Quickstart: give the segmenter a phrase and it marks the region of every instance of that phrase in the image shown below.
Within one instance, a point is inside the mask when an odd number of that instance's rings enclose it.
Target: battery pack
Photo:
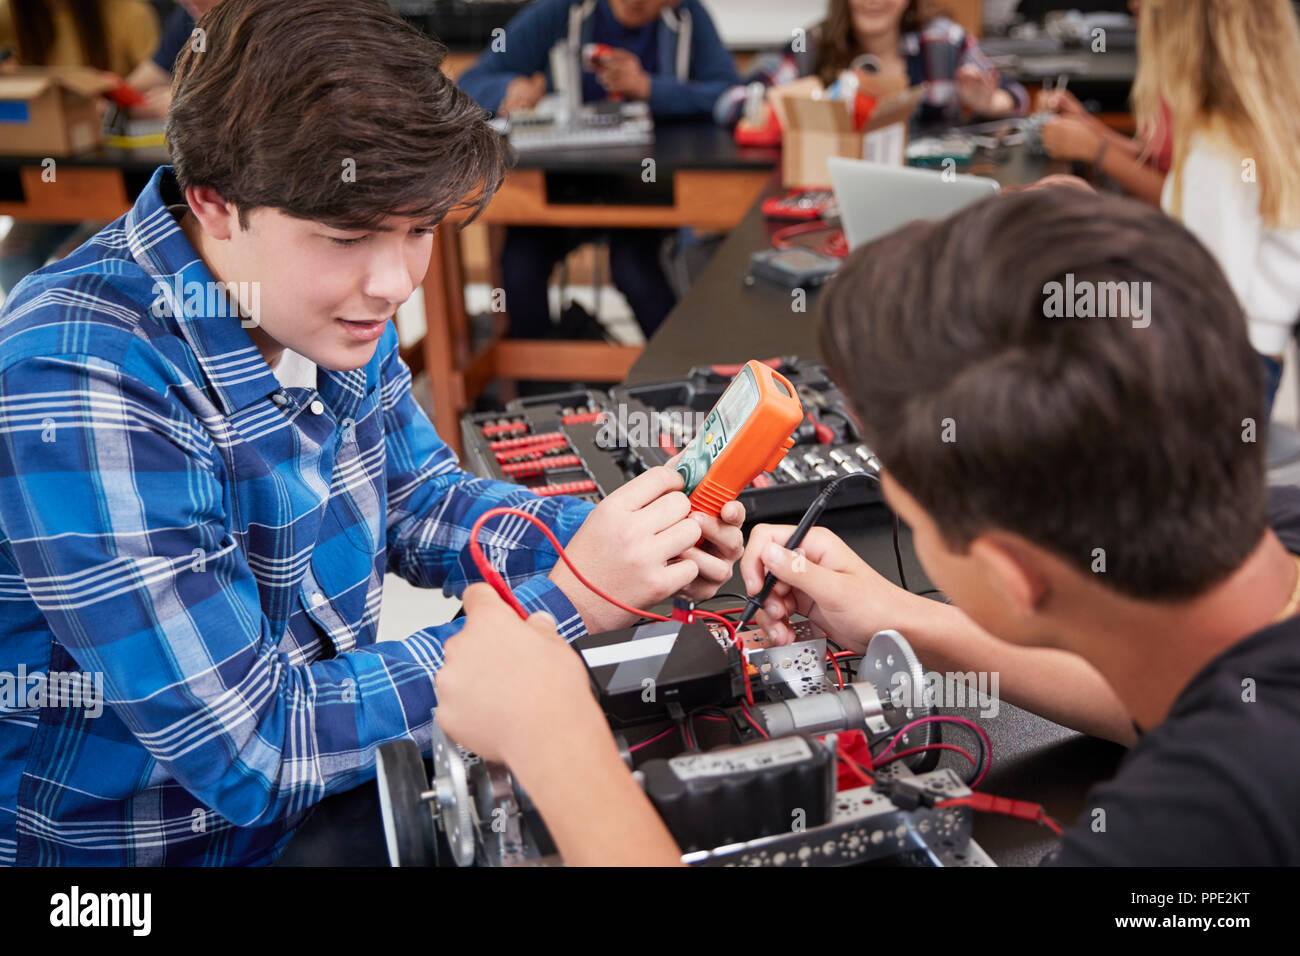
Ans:
[[[644,774],[644,790],[684,853],[822,825],[830,820],[835,790],[835,755],[814,738],[797,735],[644,762],[638,769]]]

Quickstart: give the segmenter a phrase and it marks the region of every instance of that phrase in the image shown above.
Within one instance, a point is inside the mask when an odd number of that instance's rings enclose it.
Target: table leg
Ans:
[[[439,436],[459,455],[462,451],[458,420],[466,405],[461,373],[457,366],[449,296],[464,294],[458,283],[451,289],[455,273],[448,266],[445,244],[440,235],[434,243],[429,265],[422,284],[426,322],[426,329],[423,341],[424,363],[433,409],[432,419]],[[437,231],[455,230],[455,226],[441,225]]]

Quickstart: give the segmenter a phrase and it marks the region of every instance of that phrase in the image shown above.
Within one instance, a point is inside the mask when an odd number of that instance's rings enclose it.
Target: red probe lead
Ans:
[[[549,527],[534,515],[512,507],[494,507],[483,513],[471,527],[469,543],[471,556],[484,578],[515,611],[522,620],[527,620],[530,614],[519,601],[501,575],[487,559],[479,542],[479,536],[486,522],[494,517],[508,515],[524,519],[538,528],[581,584],[598,596],[632,615],[666,623],[673,618],[632,607],[612,597],[588,581],[574,565]],[[747,702],[752,704],[754,699],[745,662],[743,643],[732,622],[717,614],[700,609],[694,609],[695,615],[718,621],[726,628],[729,637],[740,653],[742,670],[745,677]]]

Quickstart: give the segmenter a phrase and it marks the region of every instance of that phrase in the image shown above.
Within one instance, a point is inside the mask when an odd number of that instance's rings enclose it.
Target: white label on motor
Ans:
[[[671,651],[676,639],[676,634],[666,636],[625,642],[582,650],[582,655],[589,667],[597,667],[650,657],[666,655]]]
[[[755,771],[805,760],[811,756],[809,745],[802,737],[788,737],[745,747],[717,751],[709,753],[678,756],[669,760],[669,765],[680,781],[703,777],[718,776]]]
[[[663,657],[671,652],[678,636],[681,623],[670,621],[655,625],[645,625],[639,628],[632,639],[612,644],[582,649],[581,653],[588,667],[592,668],[654,657]]]

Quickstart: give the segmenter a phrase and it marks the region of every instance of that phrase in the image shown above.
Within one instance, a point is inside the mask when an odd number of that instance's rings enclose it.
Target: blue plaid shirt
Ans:
[[[316,389],[283,389],[237,318],[206,313],[196,296],[187,309],[162,290],[214,282],[167,206],[182,202],[171,167],[160,167],[133,208],[71,255],[20,282],[0,312],[0,862],[24,864],[261,864],[273,860],[314,803],[371,779],[376,745],[403,736],[428,746],[434,675],[443,661],[442,644],[461,622],[428,627],[401,641],[374,643],[385,572],[456,596],[479,577],[466,548],[471,523],[490,506],[513,504],[536,514],[567,543],[592,507],[573,498],[539,498],[515,486],[477,478],[462,470],[414,399],[391,324],[368,366],[351,372],[319,371]],[[527,608],[552,612],[569,640],[583,633],[582,620],[545,574],[558,557],[532,525],[509,518],[484,530],[485,549]],[[31,694],[32,675],[79,674],[85,687],[103,686],[101,702],[66,693],[55,707]]]

